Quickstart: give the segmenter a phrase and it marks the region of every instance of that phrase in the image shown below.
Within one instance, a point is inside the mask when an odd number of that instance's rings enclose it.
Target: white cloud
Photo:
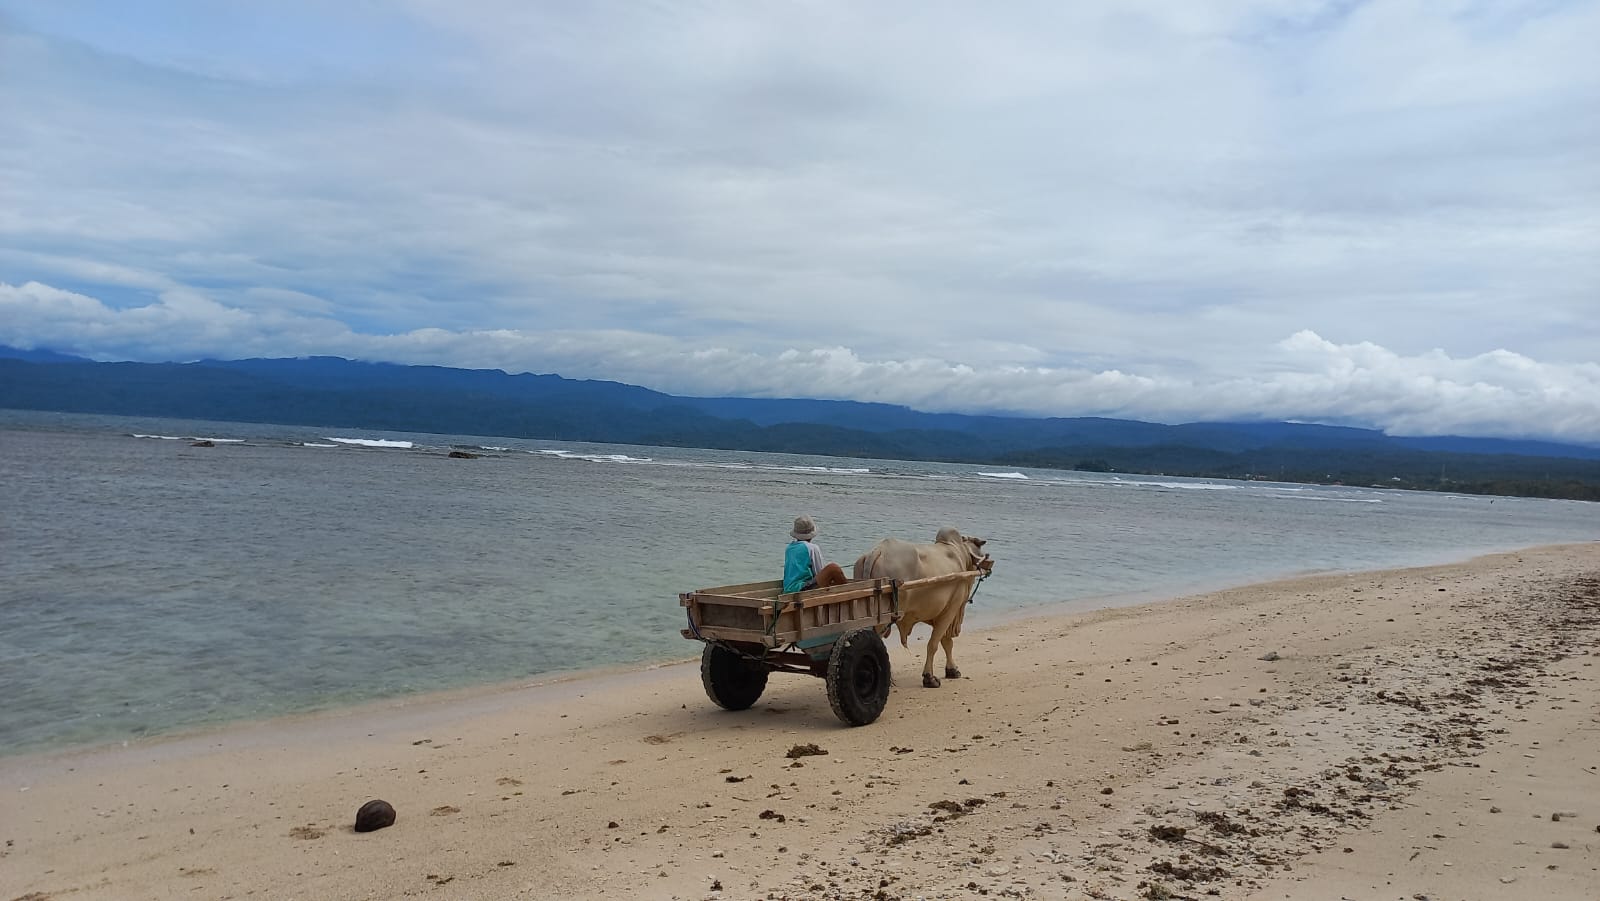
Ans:
[[[5,321],[12,341],[147,358],[335,353],[614,378],[680,391],[891,399],[925,406],[1192,419],[1251,415],[1376,422],[1398,428],[1595,437],[1585,397],[1600,341],[1600,127],[1600,72],[1589,59],[1600,40],[1600,3],[1349,2],[1021,3],[990,9],[903,3],[548,4],[490,0],[369,5],[285,4],[269,22],[232,6],[188,16],[190,0],[160,0],[138,17],[119,8],[23,6],[0,18],[0,101],[12,130],[0,145],[0,282],[67,288],[99,304]]]
[[[461,332],[431,328],[390,335],[358,334],[329,318],[281,314],[265,329],[258,316],[222,306],[188,291],[171,291],[151,305],[116,311],[90,297],[36,283],[0,285],[0,342],[60,349],[112,348],[111,358],[184,359],[226,355],[338,355],[369,360],[539,372],[556,371],[570,377],[620,380],[678,394],[851,399],[901,404],[932,412],[1004,412],[1042,416],[1099,415],[1169,422],[1258,418],[1341,422],[1378,427],[1397,435],[1456,434],[1544,438],[1600,445],[1600,364],[1550,365],[1502,349],[1458,360],[1437,349],[1406,357],[1371,343],[1337,345],[1308,330],[1295,333],[1273,346],[1249,349],[1259,355],[1264,374],[1250,378],[1187,379],[1106,369],[974,364],[937,358],[866,359],[847,347],[791,348],[768,355],[628,330],[524,332],[516,330]],[[266,332],[273,334],[270,351],[260,345]]]

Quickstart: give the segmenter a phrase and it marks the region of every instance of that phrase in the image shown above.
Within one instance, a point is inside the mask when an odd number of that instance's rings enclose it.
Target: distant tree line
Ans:
[[[682,398],[623,384],[487,371],[361,363],[340,359],[215,361],[187,364],[36,362],[0,356],[0,408],[300,425],[321,427],[725,449],[1227,479],[1249,479],[1600,501],[1600,449],[1487,439],[1397,439],[1369,430],[1284,423],[1198,423],[1175,426],[1096,418],[1054,419],[926,414],[900,407],[837,401]],[[1519,452],[1451,452],[1448,448],[1513,449]]]
[[[1085,471],[1227,479],[1264,480],[1295,483],[1452,492],[1477,495],[1498,495],[1600,501],[1600,466],[1592,461],[1556,458],[1391,451],[1348,452],[1293,449],[1246,453],[1229,453],[1179,446],[1152,448],[1065,448],[1008,454],[996,462],[1021,466]]]

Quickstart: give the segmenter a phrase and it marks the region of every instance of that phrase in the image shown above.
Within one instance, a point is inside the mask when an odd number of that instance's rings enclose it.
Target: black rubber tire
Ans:
[[[891,684],[890,657],[882,640],[872,628],[849,631],[837,640],[830,655],[826,679],[828,697],[835,714],[850,726],[863,726],[875,721],[886,706]]]
[[[743,710],[749,708],[759,699],[767,685],[769,670],[728,647],[707,642],[703,650],[701,664],[702,683],[709,698],[720,707],[729,710]]]

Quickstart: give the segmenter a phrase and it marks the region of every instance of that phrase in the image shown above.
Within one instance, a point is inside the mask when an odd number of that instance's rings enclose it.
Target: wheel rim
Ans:
[[[852,675],[852,688],[856,697],[863,700],[868,700],[874,698],[878,690],[881,679],[881,672],[878,661],[870,656],[861,660]]]

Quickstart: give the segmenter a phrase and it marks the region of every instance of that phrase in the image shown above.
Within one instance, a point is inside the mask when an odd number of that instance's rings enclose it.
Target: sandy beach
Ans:
[[[1308,577],[1093,613],[1036,617],[963,635],[955,649],[965,677],[928,690],[916,681],[923,646],[890,647],[898,682],[878,723],[853,730],[836,721],[819,680],[778,674],[753,710],[725,713],[706,700],[695,663],[417,699],[93,750],[0,759],[0,901],[117,899],[667,898],[1414,899],[1584,899],[1600,898],[1600,685],[1594,665],[1600,626],[1600,544],[1582,544],[1494,555],[1451,566]],[[362,834],[352,830],[356,809],[371,798],[389,801],[399,814],[393,827]]]

